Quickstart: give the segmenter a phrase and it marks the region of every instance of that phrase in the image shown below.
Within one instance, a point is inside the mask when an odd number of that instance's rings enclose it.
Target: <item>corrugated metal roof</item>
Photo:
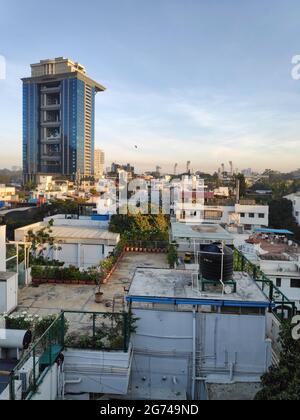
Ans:
[[[75,239],[79,240],[81,239],[85,240],[87,239],[96,240],[100,240],[116,242],[118,241],[120,234],[112,233],[107,230],[102,229],[98,229],[94,227],[85,227],[63,226],[55,226],[51,228],[51,232],[52,230],[51,236],[57,239]],[[38,227],[33,230],[37,231],[41,229],[41,225]]]

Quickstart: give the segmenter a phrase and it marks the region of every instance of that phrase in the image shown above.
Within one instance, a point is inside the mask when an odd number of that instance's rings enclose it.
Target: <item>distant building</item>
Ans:
[[[105,156],[104,150],[96,149],[95,151],[94,168],[94,172],[96,180],[97,178],[100,179],[104,174]]]
[[[134,174],[135,168],[129,163],[128,163],[124,165],[119,164],[115,163],[112,163],[111,168],[111,172],[116,173],[119,171],[117,170],[123,170],[127,172],[133,172]]]
[[[80,64],[61,57],[51,60],[44,60],[39,63],[31,65],[31,77],[23,79],[23,168],[25,181],[35,180],[37,175],[41,174],[52,175],[62,175],[74,179],[79,174],[83,176],[91,176],[94,172],[95,108],[95,96],[97,92],[103,92],[105,88],[87,76],[85,68]]]
[[[16,195],[16,188],[14,187],[8,187],[5,185],[0,184],[0,208],[8,204],[19,201],[19,197],[17,193]]]
[[[234,235],[235,241],[235,246],[246,256],[249,261],[258,266],[282,293],[289,299],[295,302],[298,311],[300,311],[300,246],[292,240],[292,233],[284,230],[260,229],[251,237],[243,235]]]
[[[300,192],[296,192],[298,193],[287,195],[285,198],[289,200],[293,203],[293,214],[299,226],[300,224]]]

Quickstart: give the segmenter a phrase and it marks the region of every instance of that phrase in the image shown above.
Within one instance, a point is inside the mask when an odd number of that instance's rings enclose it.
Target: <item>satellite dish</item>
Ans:
[[[228,295],[232,294],[233,291],[231,286],[226,286],[224,290],[225,294]]]

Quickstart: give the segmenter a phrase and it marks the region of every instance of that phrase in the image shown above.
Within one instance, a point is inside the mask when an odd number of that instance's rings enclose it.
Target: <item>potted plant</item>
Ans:
[[[97,285],[97,290],[95,294],[95,302],[99,304],[103,302],[103,295],[104,295],[102,291],[101,292],[102,280],[102,274],[98,273],[100,272],[96,272],[94,273],[90,273],[91,276],[93,276]]]

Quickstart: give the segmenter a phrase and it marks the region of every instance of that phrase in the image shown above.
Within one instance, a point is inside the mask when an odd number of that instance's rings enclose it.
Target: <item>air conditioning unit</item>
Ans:
[[[20,380],[22,383],[22,391],[24,392],[28,391],[29,387],[33,383],[34,373],[35,371],[35,374],[36,380],[39,376],[39,359],[35,357],[35,367],[34,364],[34,358],[30,357],[25,364],[24,364],[22,368],[17,371],[17,375],[18,375]]]

